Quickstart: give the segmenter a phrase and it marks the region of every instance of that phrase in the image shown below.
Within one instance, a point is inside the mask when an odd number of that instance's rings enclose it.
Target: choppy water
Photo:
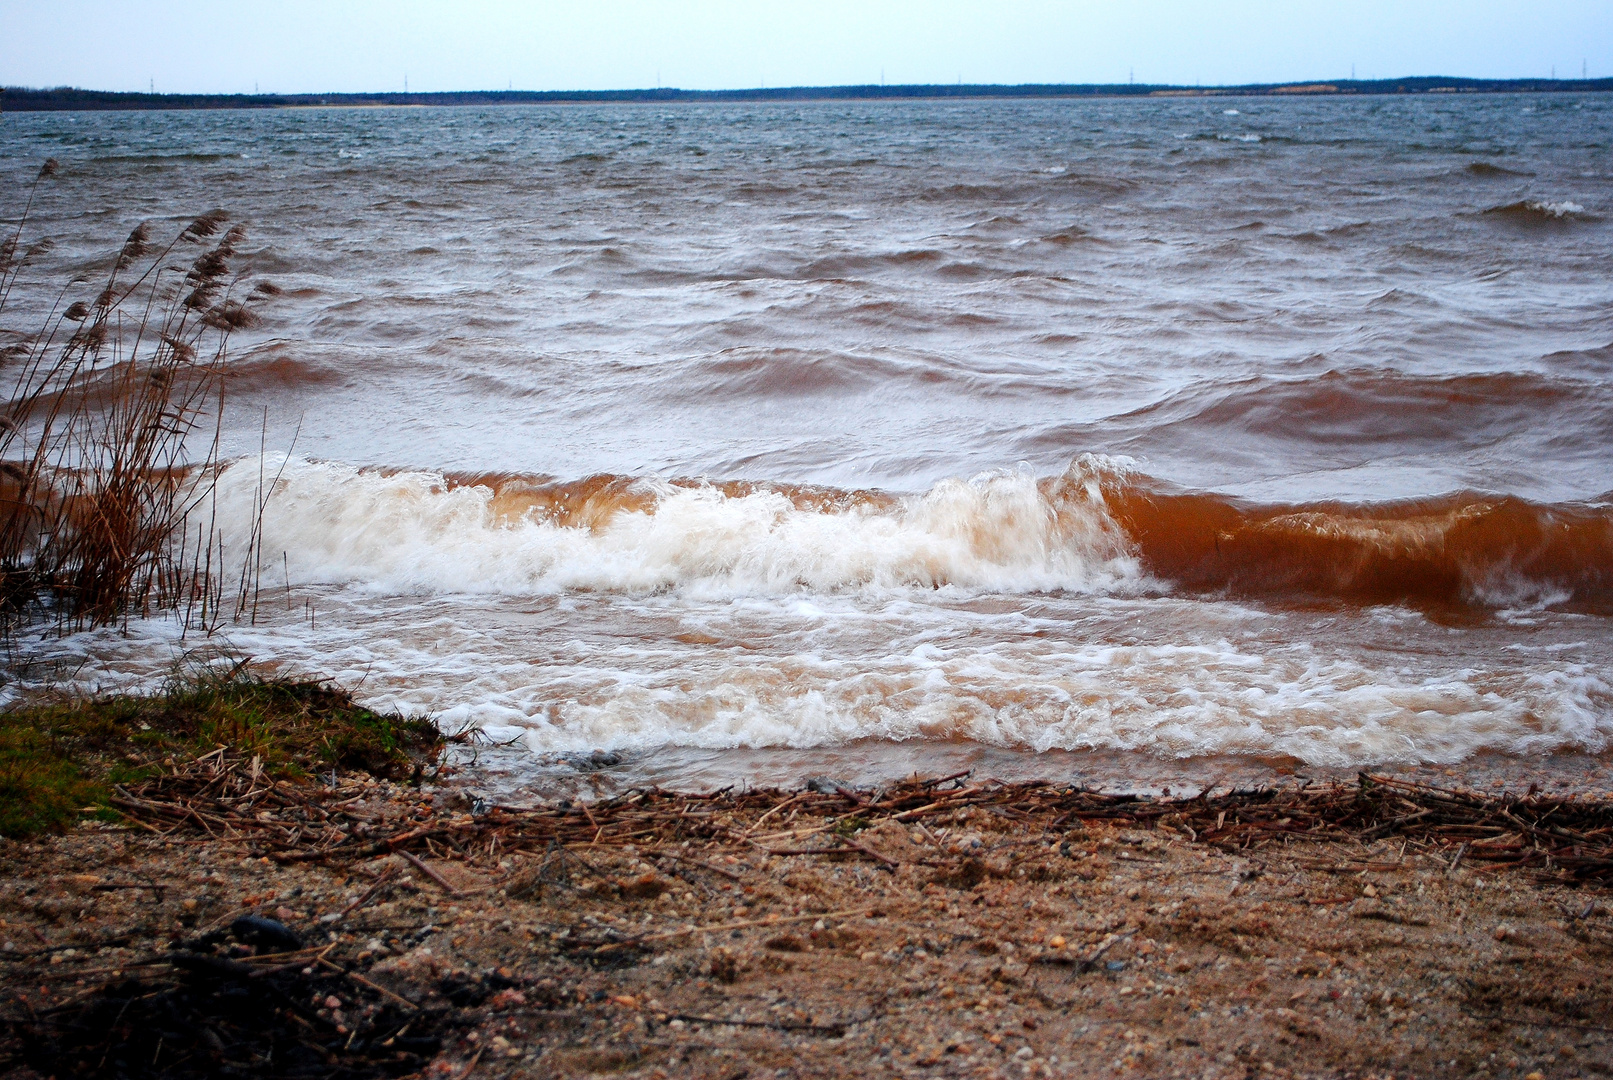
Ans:
[[[670,783],[781,776],[817,755],[850,772],[973,762],[992,769],[1157,769],[1159,759],[1284,759],[1330,767],[1606,749],[1613,723],[1613,99],[1563,95],[1385,99],[897,103],[10,115],[0,118],[0,186],[8,208],[46,155],[65,166],[36,203],[33,228],[60,241],[43,283],[93,269],[140,218],[174,227],[216,204],[250,225],[253,270],[284,289],[235,349],[230,454],[249,458],[224,478],[225,522],[247,519],[264,436],[280,483],[265,520],[271,570],[257,622],[227,635],[260,659],[337,676],[377,702],[430,710],[530,750],[534,774],[577,752],[620,751],[632,776]],[[83,682],[118,686],[159,674],[190,641],[159,621],[39,647],[80,661]]]

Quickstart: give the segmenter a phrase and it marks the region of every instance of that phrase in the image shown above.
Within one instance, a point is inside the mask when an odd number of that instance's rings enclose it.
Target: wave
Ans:
[[[1487,216],[1495,216],[1526,223],[1561,223],[1578,220],[1594,220],[1594,216],[1587,213],[1583,205],[1570,201],[1551,202],[1540,200],[1521,200],[1516,202],[1487,208],[1482,213]]]
[[[946,376],[881,356],[816,352],[782,347],[732,349],[684,363],[670,394],[675,398],[698,401],[716,397],[755,398],[787,398],[823,394],[848,393],[905,382],[942,381]]]
[[[1047,497],[1029,473],[1004,473],[946,482],[921,495],[904,497],[784,485],[727,484],[606,476],[559,484],[518,477],[447,477],[437,473],[363,470],[344,465],[291,460],[266,463],[268,475],[281,475],[264,518],[265,550],[287,551],[294,578],[306,581],[359,581],[396,591],[537,594],[574,590],[645,592],[680,590],[705,595],[738,595],[868,588],[956,588],[1004,592],[1067,590],[1098,592],[1122,589],[1139,578],[1135,562],[1098,498]],[[248,523],[260,465],[255,459],[227,470],[220,479],[221,517]]]
[[[1425,376],[1391,370],[1359,368],[1327,371],[1304,379],[1279,379],[1263,376],[1194,387],[1122,418],[1160,433],[1180,425],[1195,430],[1233,431],[1265,437],[1296,438],[1319,444],[1416,448],[1489,443],[1506,434],[1538,425],[1543,416],[1576,417],[1583,428],[1613,438],[1613,396],[1598,382],[1526,372],[1470,373],[1446,376]]]
[[[1040,243],[1064,246],[1079,244],[1100,244],[1106,242],[1088,230],[1078,225],[1071,225],[1061,230],[1043,235],[1037,238]]]
[[[226,469],[218,485],[222,519],[249,522],[260,471],[279,476],[263,522],[265,551],[285,551],[295,581],[357,582],[391,592],[538,595],[576,590],[728,596],[900,589],[946,589],[977,593],[1055,592],[1122,595],[1161,591],[1255,597],[1284,602],[1333,601],[1488,609],[1544,604],[1613,613],[1613,508],[1604,503],[1542,505],[1515,498],[1466,494],[1399,503],[1256,505],[1218,495],[1173,491],[1117,460],[1084,454],[1057,476],[1037,478],[1026,471],[991,472],[910,495],[781,484],[679,480],[610,475],[563,482],[542,477],[369,470],[336,463],[253,458]]]
[[[1567,368],[1576,367],[1588,374],[1600,377],[1605,376],[1613,367],[1613,342],[1603,346],[1579,350],[1562,350],[1546,355],[1543,359],[1553,364]]]
[[[1406,603],[1429,607],[1494,609],[1550,605],[1606,614],[1613,613],[1613,506],[1603,503],[1541,505],[1520,499],[1468,493],[1374,505],[1334,503],[1263,506],[1202,494],[1158,494],[1136,486],[1115,494],[1109,508],[1149,571],[1186,590],[1280,599],[1334,599],[1360,604]]]
[[[1502,445],[1523,456],[1556,455],[1556,461],[1573,461],[1613,440],[1613,391],[1606,382],[1608,353],[1595,349],[1545,356],[1538,362],[1547,372],[1515,371],[1435,376],[1372,368],[1334,369],[1300,378],[1261,375],[1235,380],[1205,380],[1131,411],[1092,421],[1071,421],[1028,431],[1013,443],[1013,453],[1040,460],[1093,447],[1150,458],[1203,460],[1207,455],[1225,463],[1265,469],[1275,460],[1294,472],[1333,468],[1370,459],[1491,452]]]
[[[1485,178],[1506,177],[1529,177],[1535,175],[1529,172],[1510,169],[1487,162],[1480,161],[1468,164],[1464,170],[1468,175]]]
[[[87,163],[93,165],[108,164],[163,165],[173,164],[206,163],[230,160],[242,160],[247,156],[241,153],[213,153],[197,152],[98,155],[90,158]]]
[[[809,279],[833,279],[854,278],[862,275],[948,265],[951,261],[947,252],[932,247],[869,253],[837,253],[811,261],[800,269],[797,275]]]
[[[287,355],[277,348],[270,348],[244,358],[229,365],[227,372],[233,392],[260,391],[272,392],[307,386],[328,385],[347,381],[345,376],[330,367],[303,360]]]

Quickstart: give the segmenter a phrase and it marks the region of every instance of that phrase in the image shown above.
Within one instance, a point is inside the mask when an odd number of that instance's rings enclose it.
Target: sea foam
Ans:
[[[534,506],[512,515],[487,484],[455,484],[439,472],[387,472],[297,459],[244,459],[224,471],[218,485],[220,512],[232,549],[243,545],[261,476],[277,477],[262,522],[267,575],[286,564],[293,583],[365,583],[383,590],[411,593],[543,594],[569,590],[642,593],[671,590],[703,595],[740,595],[873,588],[952,588],[1013,593],[1060,590],[1089,593],[1136,589],[1142,576],[1106,506],[1096,476],[1117,466],[1105,459],[1083,458],[1062,479],[1057,500],[1050,499],[1029,472],[1003,471],[940,483],[922,494],[832,508],[799,505],[786,491],[760,488],[741,494],[711,485],[646,478],[630,481],[617,499],[583,519],[557,520]]]

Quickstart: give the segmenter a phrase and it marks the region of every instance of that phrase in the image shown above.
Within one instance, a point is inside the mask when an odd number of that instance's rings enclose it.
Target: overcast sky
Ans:
[[[1232,83],[1349,77],[1374,78],[1419,74],[1506,77],[1565,77],[1613,75],[1613,0],[1354,0],[1348,3],[1312,3],[1305,0],[1110,0],[1102,3],[1043,0],[823,0],[795,3],[653,0],[458,0],[273,0],[253,4],[164,0],[0,0],[0,84],[175,92],[301,92],[403,90],[428,91],[488,89],[727,88],[891,82],[1119,82]]]

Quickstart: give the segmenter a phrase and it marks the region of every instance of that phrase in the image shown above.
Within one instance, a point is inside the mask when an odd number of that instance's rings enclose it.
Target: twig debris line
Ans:
[[[1531,870],[1545,880],[1587,883],[1613,881],[1613,802],[1597,798],[1540,794],[1488,796],[1362,773],[1355,783],[1257,790],[1175,799],[1111,794],[1042,782],[969,784],[964,776],[942,782],[909,780],[870,795],[846,789],[819,792],[764,789],[693,794],[649,789],[594,803],[517,808],[495,807],[480,815],[434,811],[431,817],[378,825],[352,809],[353,792],[251,776],[248,760],[216,753],[119,792],[112,802],[124,815],[167,834],[187,832],[242,842],[256,855],[280,861],[351,862],[389,853],[406,855],[446,890],[455,888],[429,869],[429,859],[475,860],[486,853],[635,846],[655,858],[654,848],[690,842],[733,844],[771,855],[861,856],[889,866],[897,862],[856,842],[855,833],[888,820],[910,823],[940,820],[967,808],[1010,814],[1054,831],[1096,821],[1115,826],[1171,829],[1201,844],[1242,852],[1297,839],[1355,844],[1398,836],[1415,853]],[[766,818],[785,803],[794,815],[832,821],[829,827],[756,835],[734,816]],[[807,834],[814,836],[812,847],[769,847]],[[668,852],[665,857],[701,870],[686,853]]]

